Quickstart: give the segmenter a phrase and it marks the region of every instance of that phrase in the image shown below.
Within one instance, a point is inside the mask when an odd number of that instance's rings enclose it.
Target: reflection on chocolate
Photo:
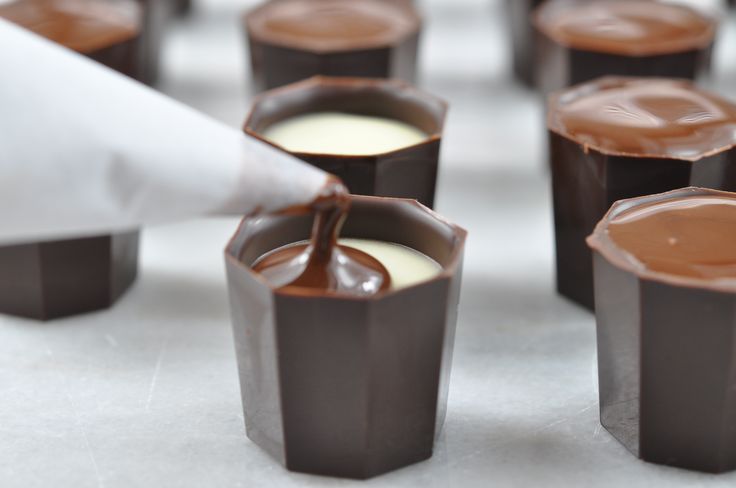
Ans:
[[[337,180],[333,180],[326,187],[321,196],[305,209],[316,214],[310,244],[288,245],[272,251],[258,259],[252,266],[254,270],[263,276],[273,286],[284,291],[321,293],[328,292],[361,295],[372,295],[390,288],[390,277],[387,270],[379,261],[367,254],[354,248],[338,245],[337,240],[350,206],[350,201],[347,191]],[[306,210],[297,208],[296,212]]]
[[[594,304],[591,254],[584,241],[614,201],[693,185],[731,191],[736,190],[736,135],[733,117],[733,105],[684,81],[608,77],[560,92],[550,98],[548,109],[548,125],[550,140],[550,161],[552,174],[556,248],[557,288],[561,294],[592,310]]]
[[[93,53],[116,44],[132,40],[138,36],[140,27],[140,13],[134,1],[114,2],[96,0],[18,0],[8,4],[0,5],[0,16],[75,51],[85,54]]]
[[[416,71],[416,57],[421,20],[411,2],[378,0],[281,0],[263,4],[247,14],[245,20],[250,49],[254,82],[258,91],[280,86],[317,75],[370,77],[375,78],[399,78],[413,82]]]
[[[715,22],[694,10],[682,5],[636,0],[597,0],[583,3],[560,0],[554,0],[538,11],[535,17],[537,27],[552,39],[565,46],[581,50],[638,56],[669,53],[709,46],[715,34]]]
[[[608,234],[614,244],[629,254],[648,270],[707,280],[736,279],[736,199],[710,195],[703,195],[637,206],[614,217],[608,224]]]
[[[246,120],[244,130],[247,134],[282,149],[288,149],[267,138],[271,128],[277,128],[278,124],[302,116],[314,116],[327,113],[347,114],[380,118],[403,123],[426,135],[418,143],[415,137],[405,141],[411,145],[382,153],[364,154],[329,154],[331,147],[323,154],[303,151],[289,151],[295,156],[340,178],[353,194],[384,196],[416,199],[431,208],[433,204],[438,170],[440,146],[447,106],[442,100],[418,90],[403,81],[353,78],[314,77],[291,85],[264,93],[255,99],[252,110]]]
[[[624,79],[618,78],[598,85],[588,93],[572,92],[559,98],[560,102],[550,114],[549,121],[550,129],[581,144],[609,154],[621,154],[691,160],[706,154],[727,149],[736,144],[736,104],[708,92],[694,89],[689,82],[660,79]]]
[[[736,211],[736,194],[692,188],[616,202],[587,241],[594,252],[598,364],[601,424],[633,453],[645,461],[710,472],[723,472],[736,468],[736,425],[733,414],[736,396],[733,386],[733,365],[736,360],[734,311],[736,307],[736,281],[723,275],[733,275],[736,236],[733,229]],[[651,262],[648,257],[653,248],[663,252],[670,262]],[[628,231],[641,230],[638,237]]]
[[[712,49],[717,26],[717,21],[683,5],[644,0],[548,0],[535,10],[532,17],[537,31],[536,58],[536,85],[545,93],[608,75],[649,76],[695,79],[706,73],[710,69]]]

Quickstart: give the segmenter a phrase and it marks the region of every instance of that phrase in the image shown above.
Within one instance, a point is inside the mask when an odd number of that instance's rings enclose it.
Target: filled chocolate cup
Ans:
[[[537,7],[544,0],[506,0],[506,8],[509,16],[512,53],[512,64],[513,72],[517,79],[530,87],[534,85],[535,81],[534,71],[536,64],[536,60],[534,55],[535,43],[535,32],[530,20],[530,15],[533,9]]]
[[[665,193],[616,202],[587,241],[594,253],[599,382],[601,424],[633,453],[645,461],[710,472],[723,472],[736,468],[736,429],[734,425],[733,406],[736,401],[733,379],[736,295],[736,194],[695,188],[686,188]]]
[[[420,252],[436,261],[442,268],[434,278],[403,289],[385,291],[368,297],[312,293],[305,295],[274,288],[250,267],[264,254],[285,245],[310,238],[312,216],[276,216],[245,219],[225,251],[233,324],[247,433],[250,439],[291,470],[338,477],[367,478],[429,458],[444,420],[460,289],[463,250],[466,233],[412,200],[354,196],[341,236],[397,243]]]
[[[18,0],[5,4],[0,4],[0,17],[17,24],[133,78],[139,79],[141,74],[139,59],[141,24],[141,13],[139,5],[133,0]]]
[[[537,32],[536,53],[536,86],[546,93],[607,75],[669,77],[689,79],[696,79],[709,72],[713,45],[717,27],[717,21],[684,5],[644,0],[547,0],[534,11],[532,18]]]
[[[47,320],[110,307],[136,279],[139,236],[137,230],[108,235],[0,246],[0,312],[34,319]],[[140,78],[141,72],[139,59],[140,41],[140,8],[134,0],[117,0],[113,2],[98,0],[23,0],[0,5],[0,16],[133,78]]]
[[[417,51],[422,20],[410,1],[362,0],[282,0],[266,3],[249,12],[244,19],[250,50],[254,88],[259,91],[284,85],[316,75],[392,78],[414,81],[416,76]]]
[[[422,132],[427,136],[413,144],[377,154],[331,154],[297,151],[289,151],[297,157],[317,167],[340,177],[353,194],[385,196],[416,199],[431,208],[434,203],[441,139],[447,107],[443,101],[419,91],[402,81],[315,77],[311,79],[267,92],[256,98],[244,129],[246,133],[284,150],[289,150],[264,136],[264,132],[276,124],[297,116],[330,112],[379,117],[402,122]]]
[[[556,247],[557,289],[564,296],[590,309],[594,306],[591,252],[585,244],[585,238],[615,201],[694,185],[729,191],[736,191],[736,105],[715,95],[697,88],[687,81],[646,78],[607,77],[551,95],[548,106],[548,120]]]

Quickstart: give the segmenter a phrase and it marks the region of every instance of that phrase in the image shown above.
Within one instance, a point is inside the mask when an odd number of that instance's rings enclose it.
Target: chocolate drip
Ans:
[[[285,246],[275,250],[261,257],[252,267],[274,286],[280,289],[297,289],[345,293],[364,296],[374,294],[388,289],[391,283],[388,271],[378,260],[359,250],[337,244],[339,233],[350,206],[350,200],[346,189],[339,180],[331,179],[326,186],[324,192],[310,205],[288,210],[289,214],[312,212],[316,213],[310,242],[306,244],[298,243]]]

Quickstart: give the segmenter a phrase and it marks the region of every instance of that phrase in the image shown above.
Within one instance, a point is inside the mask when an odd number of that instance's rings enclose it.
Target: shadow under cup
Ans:
[[[247,434],[253,441],[292,471],[352,478],[367,478],[432,457],[434,440],[444,420],[459,298],[465,231],[436,217],[434,213],[414,201],[355,196],[341,236],[395,242],[422,252],[443,266],[439,275],[421,284],[368,297],[337,295],[296,296],[271,287],[249,267],[261,255],[286,244],[310,238],[312,216],[281,216],[246,219],[225,251],[232,315]]]

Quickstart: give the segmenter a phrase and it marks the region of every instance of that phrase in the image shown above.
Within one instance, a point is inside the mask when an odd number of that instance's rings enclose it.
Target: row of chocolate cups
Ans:
[[[444,270],[433,280],[366,299],[339,297],[298,297],[273,289],[249,268],[261,255],[281,245],[302,240],[309,235],[308,217],[273,217],[245,221],[226,250],[227,264],[247,431],[250,438],[292,470],[351,477],[367,477],[429,457],[444,416],[459,289],[464,232],[418,204],[389,198],[354,197],[354,210],[345,225],[344,236],[395,242],[419,251],[437,261]],[[246,124],[246,130],[261,138],[269,127],[300,114],[328,110],[358,112],[373,116],[398,118],[421,129],[428,136],[423,143],[368,157],[294,152],[307,161],[343,175],[355,191],[413,197],[432,205],[444,104],[397,82],[315,79],[262,95]],[[619,162],[607,154],[596,161],[588,140],[555,141],[558,130],[552,136],[555,213],[558,223],[558,259],[563,248],[560,238],[567,235],[573,243],[570,258],[590,262],[590,254],[578,246],[614,198],[639,195],[670,188],[658,178],[668,167],[651,172],[631,162]],[[643,458],[699,469],[718,470],[731,468],[729,457],[713,447],[724,438],[702,437],[700,443],[674,457],[666,449],[651,456],[652,447],[638,449],[639,443],[668,444],[663,436],[637,438],[625,424],[630,418],[624,414],[606,416],[603,424]],[[615,349],[609,356],[601,355],[601,376],[626,377],[618,368],[624,354]],[[707,178],[672,178],[672,188],[694,183],[720,187],[716,177],[730,172],[714,170]],[[602,405],[616,408],[618,382],[601,380]],[[558,97],[571,103],[598,88],[587,86]],[[602,197],[588,198],[592,182],[613,184]],[[570,226],[557,216],[568,207],[574,207]],[[559,196],[568,193],[581,197],[570,204],[558,204]],[[600,306],[600,313],[615,317],[608,322],[616,329],[615,309]],[[420,160],[418,173],[405,173],[409,160]],[[569,157],[579,153],[594,158],[592,164]],[[592,168],[589,179],[576,179],[582,168]],[[413,183],[415,179],[424,182],[418,187],[401,187],[401,181]],[[641,333],[644,323],[632,324],[631,333]],[[613,80],[602,80],[601,86],[616,85]],[[630,193],[619,188],[622,183],[633,188]],[[678,430],[681,436],[693,434],[686,429]]]

